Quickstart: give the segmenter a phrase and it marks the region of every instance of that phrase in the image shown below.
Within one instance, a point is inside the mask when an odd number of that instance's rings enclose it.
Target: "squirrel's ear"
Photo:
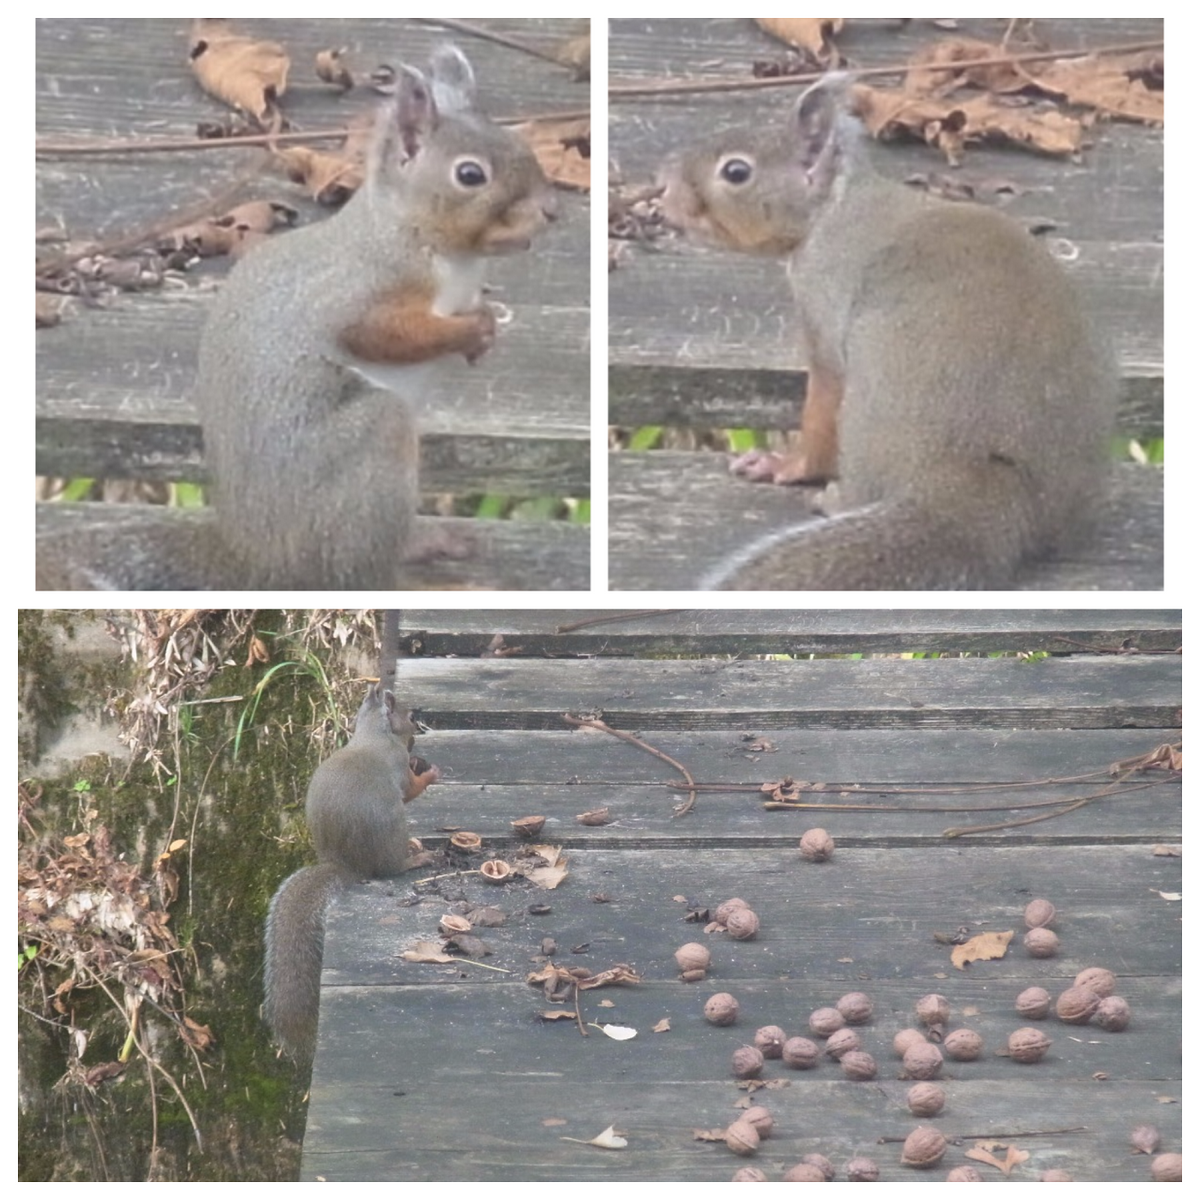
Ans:
[[[402,64],[398,72],[395,98],[388,111],[388,135],[376,141],[384,147],[381,152],[385,158],[393,136],[399,138],[399,157],[402,162],[415,157],[437,124],[437,107],[432,89],[420,71]]]
[[[798,161],[803,168],[811,176],[823,161],[828,162],[833,150],[838,122],[848,95],[850,76],[842,71],[827,75],[805,91],[797,101],[792,116]]]
[[[431,55],[431,65],[433,93],[437,108],[444,112],[459,112],[473,109],[475,105],[476,88],[473,70],[467,58],[457,46],[446,43],[438,46]]]

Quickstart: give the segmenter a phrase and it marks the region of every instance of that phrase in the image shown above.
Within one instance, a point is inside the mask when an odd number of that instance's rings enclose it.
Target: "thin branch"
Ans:
[[[688,610],[682,609],[654,609],[652,610],[638,610],[619,613],[612,613],[584,619],[576,622],[557,626],[555,632],[559,634],[575,631],[586,627],[613,622],[625,621],[648,617],[677,614]]]
[[[576,718],[568,714],[562,714],[562,719],[573,726],[592,728],[605,732],[639,747],[671,765],[683,775],[689,788],[689,797],[687,802],[674,808],[674,816],[679,817],[691,810],[696,801],[696,791],[691,774],[682,764],[668,755],[631,734],[611,727],[597,718],[586,719]]]

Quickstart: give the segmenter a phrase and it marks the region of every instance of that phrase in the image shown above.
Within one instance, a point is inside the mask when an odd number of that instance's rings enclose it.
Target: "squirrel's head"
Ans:
[[[835,190],[843,165],[848,128],[844,111],[848,76],[830,74],[804,92],[792,108],[782,128],[778,126],[737,128],[717,133],[712,138],[671,157],[660,174],[659,182],[664,188],[663,207],[668,222],[703,239],[746,252],[780,255],[790,253],[803,243],[813,220]]]
[[[369,160],[368,181],[373,204],[402,208],[405,218],[416,223],[428,244],[440,253],[490,255],[525,249],[536,232],[555,215],[554,195],[529,145],[517,135],[489,121],[476,107],[474,74],[468,60],[457,47],[445,45],[432,55],[430,79],[409,65],[399,68],[396,96],[380,117]]]

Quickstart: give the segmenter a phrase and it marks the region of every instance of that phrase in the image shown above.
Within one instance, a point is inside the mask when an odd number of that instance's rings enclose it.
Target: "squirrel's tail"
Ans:
[[[1029,554],[1045,552],[1053,542],[1052,532],[1024,500],[1006,503],[980,495],[964,500],[959,494],[952,505],[937,506],[901,498],[860,505],[833,516],[779,529],[749,543],[700,581],[702,590],[841,590],[981,589],[1010,587],[1020,561]]]
[[[296,871],[283,882],[271,900],[267,918],[264,981],[266,1021],[285,1050],[299,1061],[310,1061],[315,1050],[326,910],[330,899],[343,883],[338,869],[334,864],[322,863]]]

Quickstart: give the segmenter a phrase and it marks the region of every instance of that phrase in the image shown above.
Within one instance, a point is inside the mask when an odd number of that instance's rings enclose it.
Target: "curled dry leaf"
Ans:
[[[961,971],[970,962],[1004,958],[1015,931],[1010,930],[1005,932],[992,931],[979,934],[960,945],[955,946],[951,953],[951,963]]]
[[[669,1032],[671,1028],[670,1018],[665,1017],[661,1019],[652,1027],[651,1032],[658,1033]]]
[[[1023,1151],[1012,1145],[993,1141],[980,1141],[972,1148],[965,1151],[966,1157],[997,1168],[1005,1175],[1009,1175],[1014,1167],[1028,1160],[1030,1156],[1029,1152]],[[1005,1150],[1005,1155],[1003,1160],[994,1154],[993,1150]]]
[[[315,73],[319,79],[348,91],[354,87],[354,79],[343,58],[347,51],[347,46],[336,49],[328,49],[318,52],[315,59]]]
[[[590,118],[578,118],[567,120],[534,120],[514,126],[514,131],[524,138],[532,149],[548,179],[558,186],[572,190],[585,192],[590,190]]]
[[[615,1133],[615,1127],[611,1125],[593,1139],[586,1140],[567,1137],[560,1138],[564,1140],[609,1149],[621,1149],[627,1146],[627,1140]]]
[[[416,945],[402,952],[400,957],[406,961],[426,963],[452,963],[456,961],[454,955],[446,954],[439,944],[427,941],[419,941]]]
[[[838,33],[844,25],[844,18],[761,18],[755,20],[765,31],[785,42],[807,52],[820,64],[835,65],[839,61],[836,49],[829,40],[830,36]]]
[[[218,19],[197,19],[193,25],[189,53],[192,69],[199,83],[209,94],[246,112],[263,122],[273,113],[276,101],[286,90],[290,61],[284,48],[277,43],[241,36],[231,31],[226,21]]]

